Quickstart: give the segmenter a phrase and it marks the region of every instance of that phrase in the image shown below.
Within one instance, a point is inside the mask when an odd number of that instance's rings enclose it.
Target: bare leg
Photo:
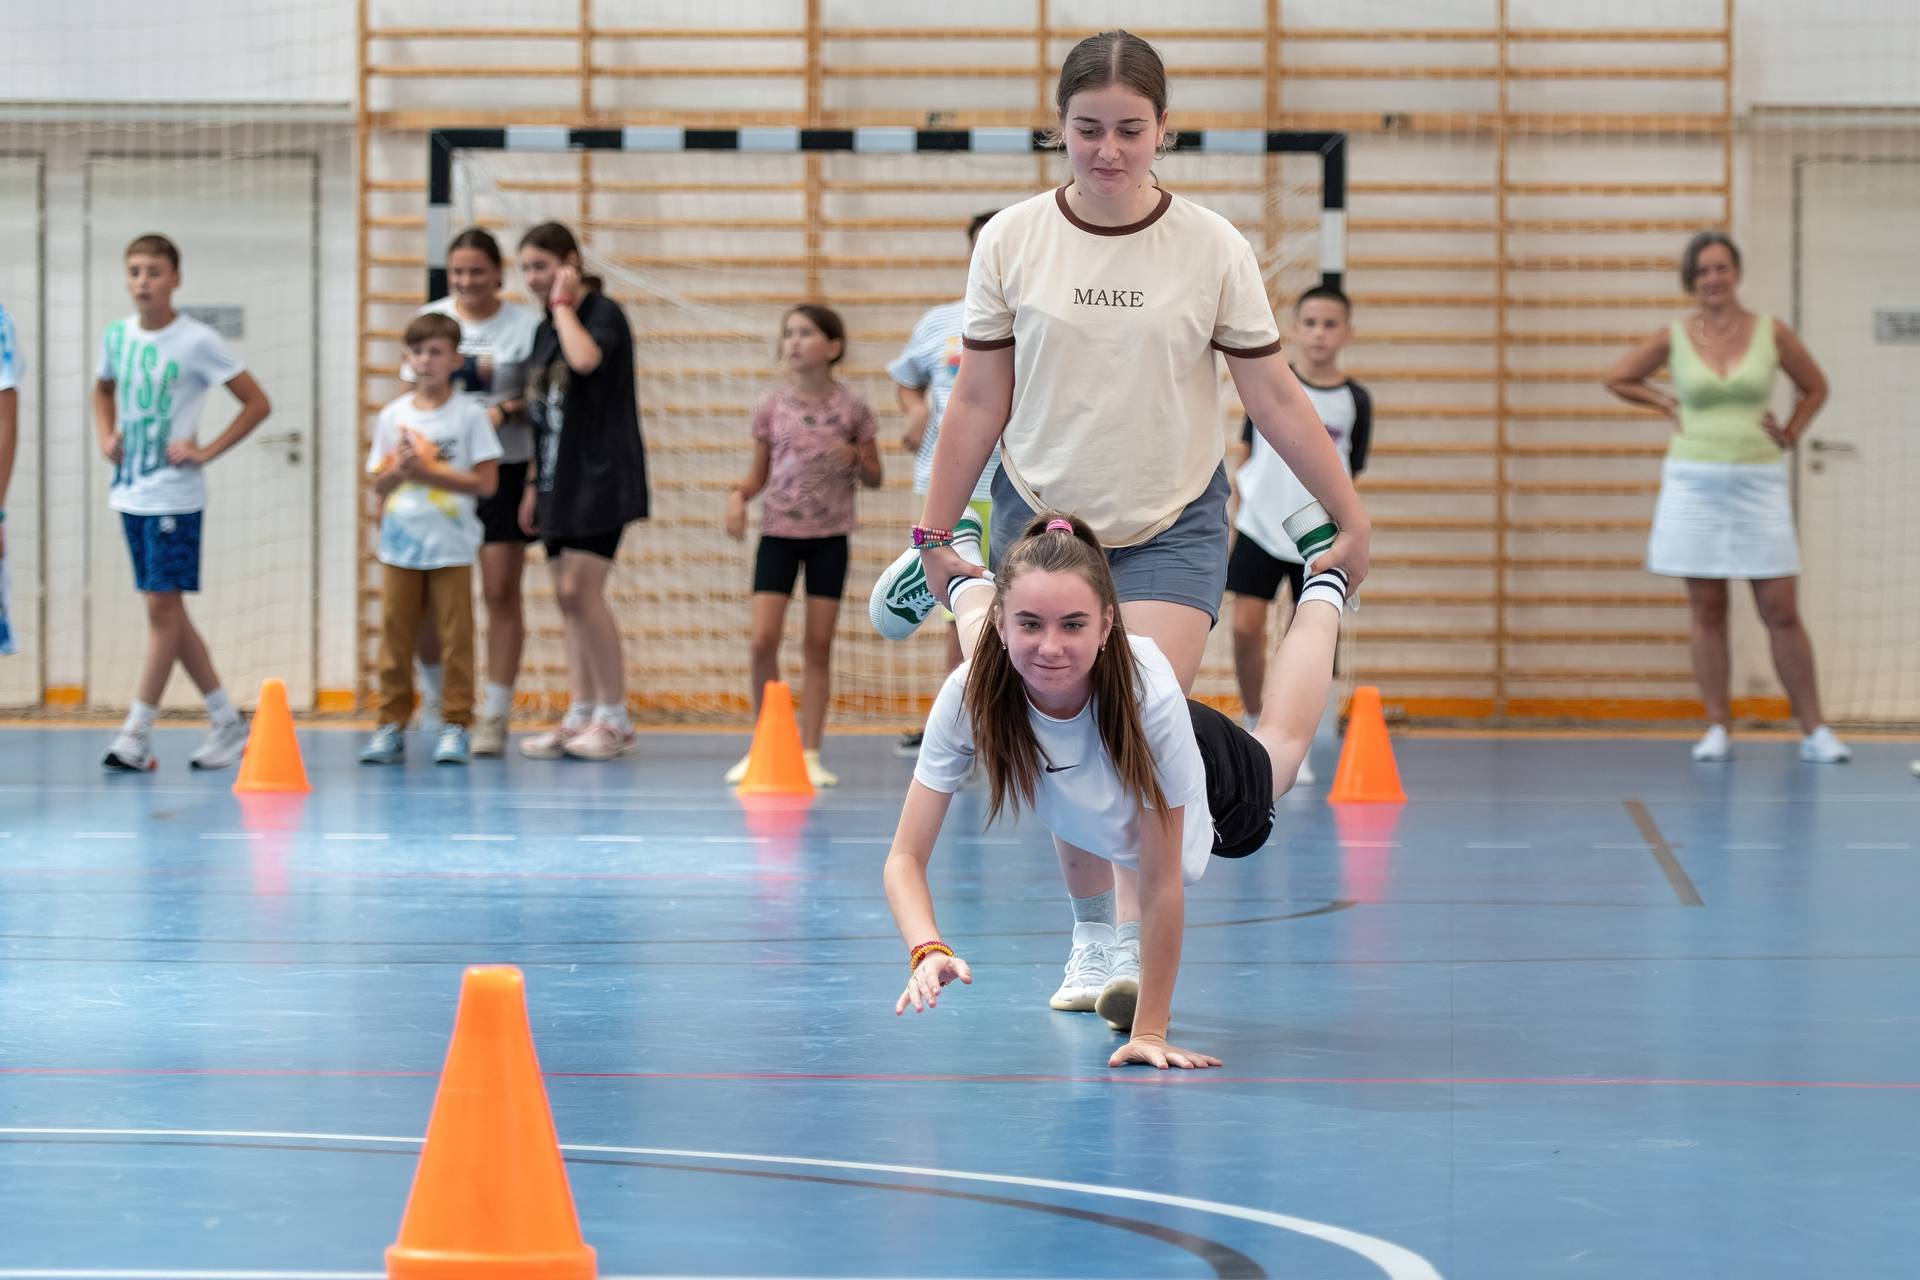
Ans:
[[[1315,599],[1299,604],[1269,663],[1262,695],[1262,713],[1252,733],[1268,751],[1272,767],[1274,795],[1282,795],[1294,785],[1301,763],[1310,748],[1331,687],[1341,611],[1330,602]]]
[[[772,592],[755,592],[751,599],[749,670],[751,704],[756,721],[762,704],[766,683],[779,679],[779,651],[782,643],[785,615],[789,601],[788,596]]]
[[[1164,601],[1141,600],[1122,602],[1121,613],[1129,632],[1153,639],[1168,659],[1184,693],[1190,693],[1201,664],[1212,623],[1206,612],[1193,607]]]
[[[201,694],[208,694],[221,687],[219,678],[203,638],[194,624],[182,599],[179,617],[178,644],[179,661]]]
[[[1070,895],[1075,898],[1091,897],[1116,889],[1114,866],[1104,858],[1054,837],[1056,852]]]
[[[1235,673],[1242,704],[1247,714],[1257,720],[1262,706],[1261,698],[1266,668],[1266,623],[1272,602],[1248,595],[1239,595],[1234,598],[1232,613],[1232,632]]]
[[[1687,585],[1690,613],[1690,645],[1693,668],[1710,725],[1730,726],[1730,661],[1727,620],[1728,614],[1728,588],[1725,580],[1688,578]]]
[[[158,707],[179,652],[181,627],[186,617],[181,593],[176,592],[150,592],[144,594],[149,623],[148,645],[135,695],[138,701]]]
[[[555,572],[556,593],[570,637],[577,634],[589,699],[595,706],[625,707],[625,675],[620,633],[604,593],[611,561],[584,551],[567,550],[561,554]]]
[[[1787,577],[1753,581],[1751,585],[1757,609],[1768,630],[1775,669],[1788,694],[1792,710],[1804,733],[1810,733],[1825,723],[1818,695],[1816,668],[1810,639],[1797,609],[1797,578]]]
[[[824,724],[831,701],[831,651],[840,604],[837,597],[807,597],[803,638],[804,683],[801,721],[803,748],[818,751],[823,740]]]
[[[518,544],[496,543],[481,546],[479,558],[487,620],[487,681],[510,688],[515,684],[521,663],[525,633],[522,582],[526,548]]]

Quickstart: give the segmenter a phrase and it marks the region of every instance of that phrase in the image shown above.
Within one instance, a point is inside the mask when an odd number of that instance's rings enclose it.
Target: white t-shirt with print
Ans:
[[[901,353],[887,367],[888,374],[901,386],[926,390],[929,410],[925,433],[914,459],[913,492],[924,495],[929,489],[933,459],[945,410],[956,381],[963,351],[964,301],[957,300],[930,308],[918,321]],[[996,445],[972,491],[971,501],[988,502],[992,501],[992,477],[999,464],[999,450]]]
[[[542,318],[531,308],[503,301],[494,314],[483,321],[471,321],[460,314],[452,296],[430,302],[418,313],[448,315],[460,323],[462,335],[458,352],[469,360],[453,380],[457,390],[474,399],[484,410],[496,404],[523,398],[527,377],[526,365]],[[526,462],[532,457],[533,431],[525,409],[506,421],[498,431],[504,463]],[[483,378],[477,363],[481,357],[491,358],[491,379]],[[401,381],[414,382],[412,371],[403,358],[401,366]]]
[[[386,498],[381,519],[378,560],[396,568],[423,570],[472,564],[484,537],[473,495],[408,481],[395,488]],[[386,406],[378,417],[366,466],[370,474],[380,471],[383,461],[397,451],[404,429],[424,437],[441,464],[453,471],[470,471],[479,463],[501,457],[500,443],[479,402],[458,394],[434,410],[417,409],[409,392]]]
[[[1002,441],[1002,468],[1029,505],[1078,513],[1109,548],[1137,545],[1165,530],[1207,487],[1224,457],[1225,437],[1214,351],[1250,358],[1279,352],[1280,338],[1257,259],[1245,238],[1226,218],[1169,192],[1143,221],[1126,227],[1094,227],[1073,215],[1063,187],[1004,209],[981,230],[971,264],[965,310],[965,346],[979,351],[1013,346],[1015,373],[1011,413]]]
[[[122,437],[122,456],[109,489],[112,509],[135,515],[185,514],[203,510],[207,499],[202,469],[196,466],[177,467],[167,463],[167,446],[175,440],[195,442],[198,418],[209,389],[233,381],[246,367],[212,328],[182,313],[157,332],[141,328],[137,314],[111,323],[103,335],[97,379],[114,385],[117,427]]]
[[[1137,867],[1141,842],[1141,805],[1128,795],[1099,736],[1093,700],[1075,717],[1065,720],[1051,718],[1029,704],[1029,716],[1045,765],[1035,797],[1034,816],[1048,831],[1067,842],[1123,866]],[[1161,788],[1170,807],[1185,808],[1181,862],[1184,882],[1198,881],[1211,859],[1214,829],[1208,806],[1205,767],[1193,730],[1187,700],[1166,656],[1150,638],[1129,636],[1136,668],[1141,717]],[[935,701],[926,726],[914,775],[926,787],[947,794],[956,793],[972,769],[976,752],[972,728],[964,706],[964,689],[972,664],[969,660],[949,675]]]

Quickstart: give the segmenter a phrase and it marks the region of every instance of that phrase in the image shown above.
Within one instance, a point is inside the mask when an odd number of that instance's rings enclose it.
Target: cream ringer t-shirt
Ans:
[[[1076,218],[1062,187],[1008,207],[981,229],[972,259],[965,305],[964,344],[974,350],[1014,347],[1015,374],[1011,412],[1001,443],[1003,469],[1029,505],[1079,514],[1109,548],[1137,545],[1164,531],[1207,486],[1224,457],[1224,434],[1213,351],[1250,358],[1280,351],[1280,338],[1254,250],[1228,219],[1168,192],[1144,220],[1126,227],[1097,227]]]

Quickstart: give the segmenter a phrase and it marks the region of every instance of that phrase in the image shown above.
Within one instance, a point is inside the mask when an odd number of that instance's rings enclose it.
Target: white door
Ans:
[[[36,705],[41,701],[42,641],[39,583],[41,568],[41,412],[40,395],[42,347],[40,340],[42,234],[41,229],[41,161],[36,157],[0,157],[0,246],[0,302],[13,322],[19,349],[15,355],[24,374],[17,394],[19,439],[12,477],[5,500],[6,566],[11,585],[9,623],[16,649],[13,656],[0,658],[0,707]]]
[[[1920,161],[1809,162],[1801,173],[1800,332],[1829,378],[1833,395],[1799,448],[1800,529],[1806,573],[1802,580],[1803,610],[1813,633],[1826,709],[1835,720],[1920,721],[1920,501],[1920,284],[1920,242],[1913,233],[1920,196]]]
[[[316,162],[313,158],[115,157],[88,160],[88,339],[96,345],[105,324],[132,311],[123,284],[122,254],[128,241],[145,232],[164,233],[181,248],[183,284],[175,297],[176,309],[218,308],[238,330],[227,338],[273,404],[272,414],[253,436],[208,468],[200,593],[187,602],[225,685],[242,703],[253,703],[263,677],[281,677],[296,709],[313,703],[315,571]],[[145,650],[144,604],[134,590],[119,517],[105,505],[111,469],[97,465],[89,521],[88,692],[95,705],[124,706],[131,698]],[[232,420],[238,402],[222,388],[206,397],[197,439],[212,440]],[[166,706],[195,707],[200,697],[178,668],[167,688]]]

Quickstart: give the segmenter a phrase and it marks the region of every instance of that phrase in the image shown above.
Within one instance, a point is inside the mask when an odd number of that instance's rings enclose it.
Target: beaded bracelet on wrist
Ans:
[[[911,949],[909,966],[911,970],[916,970],[921,962],[931,954],[943,954],[951,958],[955,956],[954,950],[942,941],[934,940],[919,945]]]

